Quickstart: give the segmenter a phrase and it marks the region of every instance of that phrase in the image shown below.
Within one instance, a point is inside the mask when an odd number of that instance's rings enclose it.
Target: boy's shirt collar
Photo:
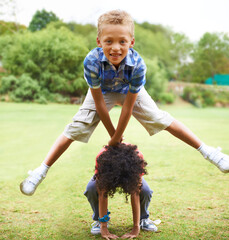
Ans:
[[[133,59],[131,57],[132,50],[130,49],[129,48],[127,56],[124,58],[120,64],[119,68],[123,68],[121,67],[127,65],[132,67],[134,66]],[[104,49],[100,48],[100,53],[99,57],[101,62],[105,62],[109,63],[112,67],[113,66],[106,57],[104,53],[103,54],[103,50]]]

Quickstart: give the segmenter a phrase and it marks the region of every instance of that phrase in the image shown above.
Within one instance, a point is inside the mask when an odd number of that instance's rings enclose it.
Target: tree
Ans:
[[[7,22],[0,20],[0,34],[1,36],[7,34],[11,34],[15,33],[19,30],[25,30],[26,28],[26,26],[17,24],[18,23],[11,22]]]
[[[33,17],[29,25],[28,29],[33,32],[38,31],[46,27],[48,23],[55,21],[59,21],[59,18],[52,12],[48,12],[44,9],[40,11],[38,10]]]
[[[90,51],[92,49],[96,47],[97,47],[96,39],[97,35],[97,30],[95,26],[91,24],[85,24],[85,25],[74,23],[76,22],[65,23],[61,21],[56,21],[48,24],[48,27],[53,27],[57,29],[64,27],[72,31],[75,35],[79,36],[80,35],[84,37],[85,43]]]
[[[171,41],[172,45],[170,53],[171,53],[172,57],[178,66],[180,66],[186,63],[187,63],[188,59],[190,55],[193,50],[193,45],[188,38],[188,37],[183,34],[177,33],[172,33],[171,36]]]
[[[203,36],[195,46],[192,54],[193,62],[187,64],[180,69],[180,73],[182,78],[187,81],[187,78],[193,82],[203,83],[207,78],[215,75],[216,74],[229,74],[229,39],[228,34],[220,33],[205,33]],[[187,71],[188,67],[191,70]]]
[[[141,54],[150,59],[157,58],[159,63],[165,68],[167,75],[168,79],[174,78],[174,76],[179,66],[183,64],[192,49],[192,45],[189,40],[186,36],[181,34],[175,33],[171,30],[160,25],[155,25],[145,22],[142,24],[136,24],[135,38],[136,40],[135,48]]]
[[[86,42],[87,46],[89,49],[90,50],[96,47],[97,47],[96,40],[97,34],[97,30],[95,26],[91,24],[84,24],[86,25],[79,24],[72,22],[71,22],[67,24],[68,28],[76,34],[79,35],[79,34],[85,37]]]
[[[166,76],[166,72],[164,68],[160,66],[160,65],[157,58],[156,57],[152,59],[144,58],[147,66],[146,81],[145,87],[147,90],[149,94],[155,101],[159,101],[160,99],[160,95],[165,91],[168,80]]]

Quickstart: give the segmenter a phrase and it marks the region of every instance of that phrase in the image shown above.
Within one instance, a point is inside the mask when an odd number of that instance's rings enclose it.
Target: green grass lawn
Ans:
[[[90,234],[91,216],[92,212],[89,204],[83,193],[88,182],[93,174],[95,157],[102,146],[108,142],[109,137],[101,123],[96,129],[88,144],[74,142],[55,165],[51,168],[47,177],[37,190],[34,196],[28,197],[22,194],[19,189],[19,184],[27,175],[27,171],[38,166],[44,158],[54,141],[62,132],[66,124],[70,122],[79,107],[74,105],[64,105],[52,104],[48,105],[28,104],[0,103],[0,239],[101,239],[100,235],[95,237]],[[125,141],[138,145],[148,163],[148,174],[145,178],[154,192],[149,210],[151,219],[161,219],[158,233],[154,233],[141,231],[138,239],[229,239],[229,175],[221,173],[217,168],[209,163],[196,151],[175,138],[164,131],[150,138],[144,129],[133,117],[124,133]],[[203,141],[210,145],[222,147],[225,153],[229,154],[229,109],[215,108],[198,109],[188,105],[162,106],[162,107],[193,130]],[[122,235],[131,229],[132,223],[132,216],[130,203],[125,203],[124,196],[116,194],[114,198],[109,200],[109,209],[111,213],[111,222],[110,231],[117,235]],[[111,116],[116,125],[120,112],[120,107],[111,110]]]

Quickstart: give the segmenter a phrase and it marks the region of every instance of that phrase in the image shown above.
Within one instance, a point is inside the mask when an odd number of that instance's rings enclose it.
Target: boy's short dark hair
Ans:
[[[100,155],[97,158],[96,174],[95,175],[97,187],[99,191],[105,191],[105,196],[110,195],[112,198],[116,191],[126,194],[126,199],[129,194],[137,192],[141,189],[141,178],[143,174],[147,174],[146,168],[147,162],[140,155],[137,149],[137,146],[128,144],[121,143],[116,146],[105,146],[106,150]]]

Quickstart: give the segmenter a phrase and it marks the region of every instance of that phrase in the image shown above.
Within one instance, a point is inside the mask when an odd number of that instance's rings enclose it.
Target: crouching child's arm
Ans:
[[[124,234],[122,237],[123,239],[130,238],[135,238],[139,235],[140,231],[140,197],[139,192],[135,192],[137,193],[131,194],[131,201],[133,217],[133,228],[131,232],[129,233]]]
[[[99,219],[100,223],[101,235],[103,238],[108,240],[111,239],[116,239],[119,237],[115,235],[110,233],[107,227],[107,223],[109,220],[109,215],[107,211],[108,207],[108,197],[105,197],[104,195],[104,191],[98,191],[99,193]]]

